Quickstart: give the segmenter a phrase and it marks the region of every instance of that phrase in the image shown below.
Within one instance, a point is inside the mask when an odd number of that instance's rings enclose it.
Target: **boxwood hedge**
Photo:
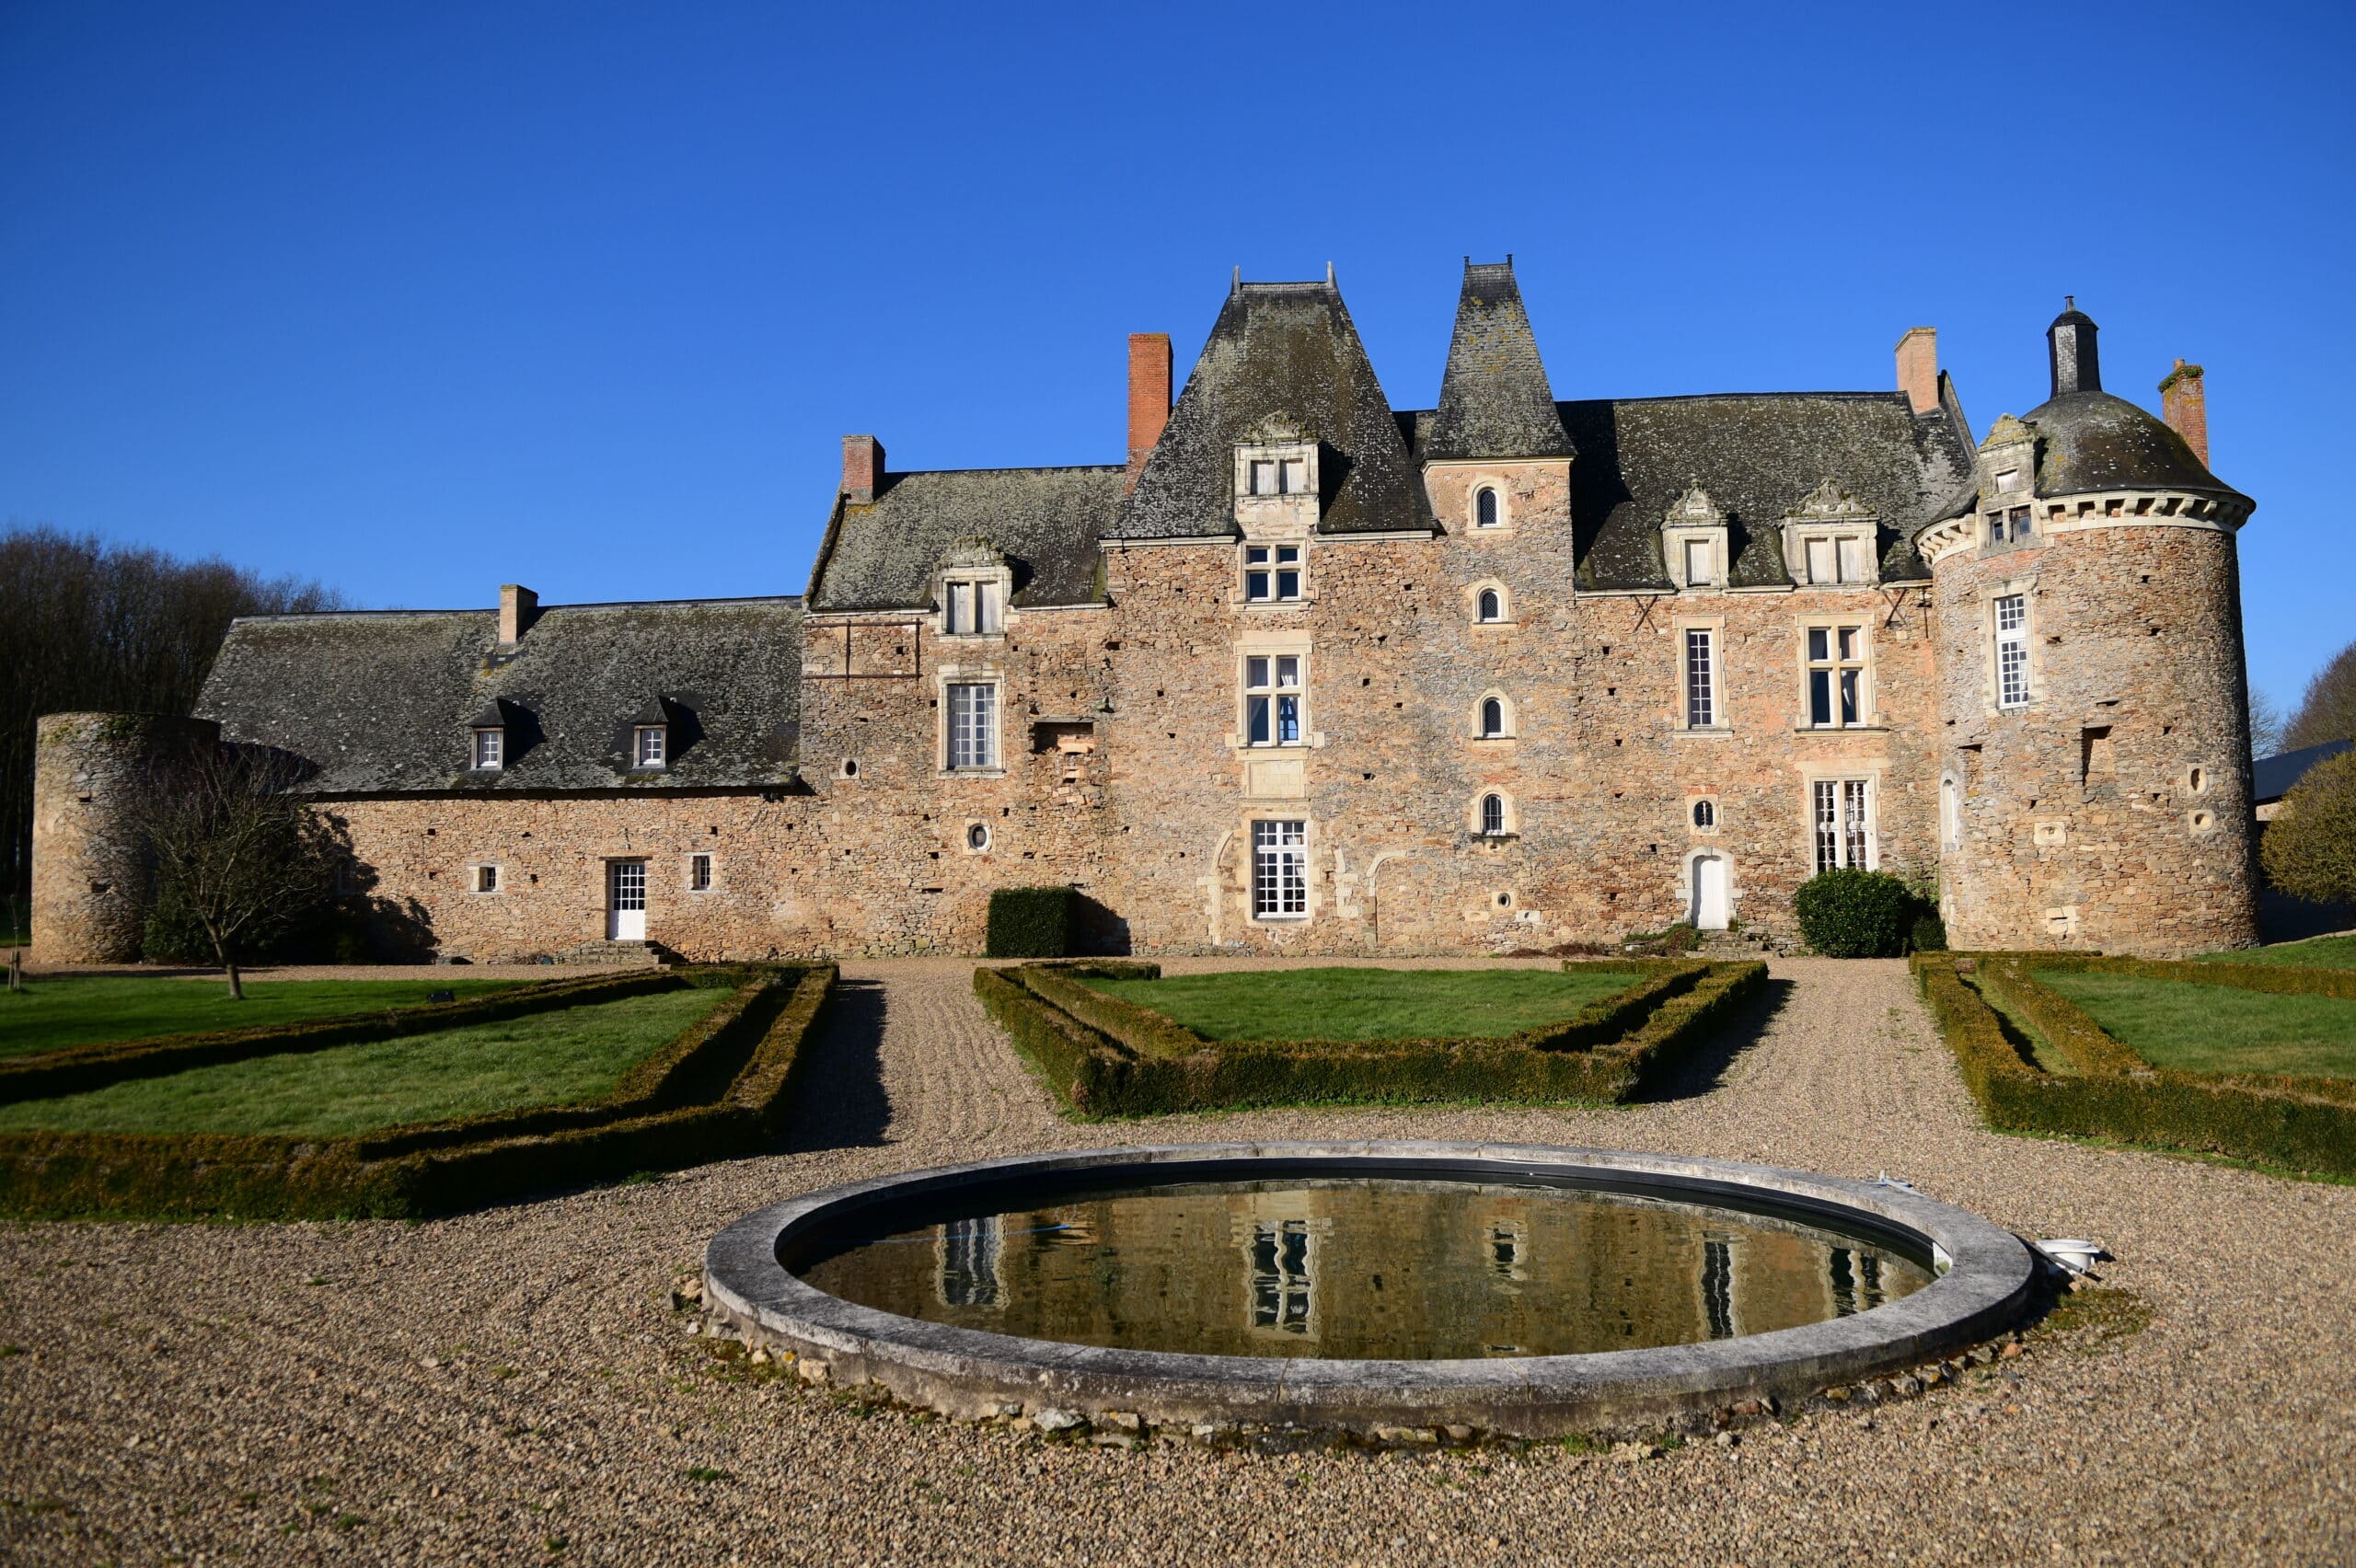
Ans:
[[[674,986],[726,985],[733,996],[628,1074],[605,1100],[587,1105],[502,1112],[341,1138],[28,1132],[0,1135],[0,1213],[34,1216],[168,1216],[265,1218],[356,1216],[417,1217],[752,1151],[781,1132],[810,1040],[832,998],[837,970],[821,966],[733,966],[641,974],[557,988],[575,1003]],[[438,1028],[457,1024],[446,1006],[439,1010]]]
[[[1060,958],[1075,954],[1081,927],[1080,895],[1070,886],[1039,886],[994,890],[988,905],[985,955],[993,958]]]
[[[985,1006],[1076,1114],[1097,1117],[1301,1103],[1482,1100],[1534,1102],[1625,1101],[1653,1084],[1753,1001],[1765,986],[1765,964],[1623,960],[1601,967],[1628,972],[1630,986],[1560,1023],[1507,1037],[1337,1041],[1207,1042],[1161,1015],[1080,983],[1089,977],[1156,979],[1161,968],[1148,963],[1087,962],[977,969],[973,984]]]
[[[2029,968],[2101,968],[2152,977],[2292,994],[2356,997],[2356,973],[2044,954],[1917,955],[1912,962],[1920,985],[1969,1090],[1992,1125],[2007,1130],[2097,1137],[2224,1155],[2308,1172],[2356,1176],[2356,1083],[2346,1079],[2261,1075],[2208,1075],[2154,1068],[2112,1038],[2066,997],[2037,982]],[[2021,1048],[1982,991],[1996,996],[2047,1035],[2074,1070],[2067,1075],[2046,1072]]]

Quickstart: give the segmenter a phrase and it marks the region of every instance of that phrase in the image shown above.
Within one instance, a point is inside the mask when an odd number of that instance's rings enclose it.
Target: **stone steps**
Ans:
[[[585,943],[556,954],[553,963],[567,965],[663,968],[675,966],[681,961],[668,950],[654,942],[644,940],[602,940]]]

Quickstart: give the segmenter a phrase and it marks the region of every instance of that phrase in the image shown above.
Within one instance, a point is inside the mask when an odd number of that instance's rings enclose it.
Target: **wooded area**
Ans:
[[[341,608],[341,595],[315,582],[266,578],[216,558],[189,562],[153,549],[112,545],[46,527],[13,527],[0,536],[0,829],[6,836],[0,845],[0,936],[24,932],[29,895],[33,749],[36,719],[52,712],[84,710],[185,714],[193,703],[231,620],[237,616]]]

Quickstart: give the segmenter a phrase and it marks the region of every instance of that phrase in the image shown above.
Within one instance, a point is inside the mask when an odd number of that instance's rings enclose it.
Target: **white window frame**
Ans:
[[[1996,595],[1991,602],[1997,708],[2007,710],[2027,707],[2034,699],[2031,674],[2028,596],[2025,592]]]
[[[1950,851],[1960,849],[1962,833],[1961,788],[1959,780],[1950,774],[1940,780],[1940,824],[1942,850]]]
[[[504,770],[504,728],[485,726],[472,731],[472,767],[474,771],[494,771]]]
[[[469,893],[479,895],[494,895],[503,892],[503,879],[500,866],[496,863],[485,862],[476,864],[470,868]]]
[[[1505,593],[1500,587],[1484,586],[1475,591],[1475,620],[1477,624],[1492,625],[1503,623],[1507,619]]]
[[[1805,673],[1802,728],[1833,730],[1873,726],[1875,721],[1872,643],[1868,623],[1828,620],[1805,624],[1801,629],[1801,663]],[[1824,718],[1818,718],[1818,676],[1824,676]],[[1819,639],[1824,651],[1819,656]]]
[[[1683,586],[1707,588],[1718,585],[1719,576],[1716,567],[1717,548],[1714,539],[1698,536],[1688,536],[1682,540]],[[1701,571],[1694,571],[1698,559]]]
[[[1306,551],[1305,544],[1273,542],[1244,545],[1242,549],[1243,596],[1248,605],[1298,605],[1305,599]]]
[[[661,724],[641,724],[634,727],[632,741],[632,766],[634,769],[653,770],[666,769],[668,765],[668,726]]]
[[[1486,838],[1500,838],[1513,836],[1514,830],[1511,804],[1503,791],[1494,790],[1483,790],[1476,802],[1477,836]]]
[[[1304,650],[1274,651],[1243,652],[1239,672],[1240,703],[1238,735],[1243,747],[1253,749],[1297,748],[1309,744],[1307,708],[1307,653]]]
[[[710,851],[691,852],[688,857],[687,889],[690,894],[707,893],[712,890],[714,871],[713,857]]]
[[[1817,874],[1833,869],[1877,870],[1878,865],[1876,780],[1872,775],[1812,777],[1808,781],[1807,802],[1811,862]]]
[[[944,680],[942,696],[944,770],[950,773],[995,773],[1000,770],[1001,683],[996,679],[958,677]]]
[[[1725,728],[1719,694],[1720,678],[1717,629],[1712,627],[1690,626],[1682,628],[1680,662],[1683,728],[1690,730],[1712,730]]]
[[[1492,480],[1481,479],[1473,484],[1468,503],[1468,511],[1474,528],[1491,532],[1506,525],[1506,502],[1503,487]],[[1485,521],[1480,517],[1481,502],[1484,496],[1490,500],[1492,515]]]
[[[1251,822],[1253,919],[1259,921],[1289,921],[1309,918],[1309,897],[1307,819],[1254,819]]]
[[[1472,734],[1476,741],[1503,741],[1516,738],[1517,731],[1515,707],[1512,701],[1501,692],[1493,691],[1484,694],[1477,700],[1473,712]],[[1493,703],[1497,709],[1497,727],[1492,730],[1488,721],[1488,711]]]

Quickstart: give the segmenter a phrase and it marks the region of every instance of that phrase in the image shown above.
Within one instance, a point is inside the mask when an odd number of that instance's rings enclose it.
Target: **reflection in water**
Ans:
[[[989,1215],[965,1214],[893,1236],[853,1240],[794,1265],[817,1288],[904,1316],[1080,1343],[1218,1355],[1419,1358],[1564,1354],[1703,1342],[1795,1326],[1866,1310],[1928,1285],[1931,1275],[1914,1261],[1803,1223],[1716,1208],[1553,1188],[1463,1182],[1307,1180],[1187,1185],[1074,1197]]]

